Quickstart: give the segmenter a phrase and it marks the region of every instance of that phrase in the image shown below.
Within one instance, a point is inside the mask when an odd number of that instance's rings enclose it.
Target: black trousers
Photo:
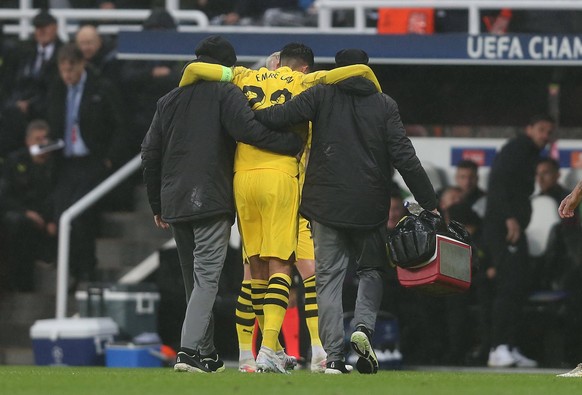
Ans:
[[[492,311],[491,345],[494,347],[501,344],[515,345],[522,316],[526,294],[528,278],[528,249],[527,240],[523,230],[519,241],[514,245],[508,245],[505,240],[506,230],[504,223],[496,226],[489,226],[486,230],[488,251],[491,255],[492,263],[496,268],[496,275],[494,279],[494,291]]]
[[[6,252],[5,257],[7,269],[8,287],[19,291],[26,292],[34,291],[34,266],[35,260],[40,259],[47,261],[55,258],[54,253],[56,250],[56,239],[47,235],[45,231],[37,228],[34,223],[21,212],[9,211],[3,216],[0,226],[0,232],[4,233],[4,240]]]
[[[102,160],[91,156],[85,157],[64,159],[58,169],[57,180],[54,197],[55,207],[55,217],[59,219],[63,212],[97,186],[107,176],[107,170]],[[97,203],[75,219],[72,223],[70,251],[70,273],[75,279],[83,281],[95,280],[95,269],[97,264],[96,251],[96,238],[98,234],[100,209]]]

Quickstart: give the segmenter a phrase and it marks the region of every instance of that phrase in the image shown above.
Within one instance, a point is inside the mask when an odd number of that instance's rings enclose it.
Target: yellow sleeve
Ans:
[[[199,62],[195,62],[188,65],[184,70],[179,86],[181,87],[193,84],[201,80],[213,81],[228,82],[232,81],[233,77],[233,73],[232,69],[221,65]]]
[[[256,73],[256,70],[251,69],[241,66],[236,66],[233,71],[233,76],[232,81],[235,85],[239,86],[239,82],[247,76],[252,73]]]
[[[379,92],[382,92],[381,87],[373,71],[367,65],[357,64],[358,65],[353,65],[341,67],[328,71],[320,71],[307,74],[303,82],[305,84],[309,86],[322,83],[323,84],[334,84],[349,78],[359,76],[363,77],[373,82]]]
[[[310,87],[319,84],[325,84],[326,75],[330,72],[326,70],[320,70],[322,71],[317,71],[306,74],[304,76],[301,83],[307,87]]]

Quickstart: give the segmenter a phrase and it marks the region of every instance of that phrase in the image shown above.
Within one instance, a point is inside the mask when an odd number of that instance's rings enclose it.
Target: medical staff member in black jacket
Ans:
[[[142,144],[142,161],[149,200],[157,227],[172,229],[176,242],[188,299],[188,305],[182,331],[181,347],[174,369],[178,371],[199,372],[219,372],[224,370],[224,362],[218,358],[213,342],[212,309],[218,289],[218,283],[226,255],[231,226],[234,222],[233,177],[234,154],[237,140],[279,153],[293,156],[299,153],[303,144],[301,138],[292,133],[272,132],[256,121],[244,95],[238,87],[229,83],[202,81],[188,86],[176,88],[160,99],[150,128]],[[195,52],[199,61],[232,67],[237,59],[231,43],[219,36],[210,36],[200,42]]]
[[[311,154],[304,184],[300,213],[311,222],[316,254],[316,287],[318,295],[320,334],[324,348],[328,355],[326,373],[334,374],[349,373],[345,365],[342,299],[342,285],[349,259],[356,258],[360,280],[354,316],[356,330],[351,336],[352,347],[360,357],[356,366],[360,373],[377,373],[378,362],[371,344],[371,339],[383,292],[382,274],[388,266],[385,239],[390,202],[391,164],[399,171],[410,190],[423,208],[436,213],[436,195],[410,141],[406,136],[395,101],[387,95],[378,92],[371,82],[361,77],[353,77],[333,85],[320,85],[309,89],[283,105],[256,112],[257,119],[269,127],[277,128],[311,120],[313,125]],[[368,56],[363,50],[347,49],[336,53],[336,65],[367,64]]]

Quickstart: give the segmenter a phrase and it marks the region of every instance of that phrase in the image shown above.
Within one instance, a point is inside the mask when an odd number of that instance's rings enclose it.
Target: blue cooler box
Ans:
[[[106,347],[106,367],[161,367],[162,363],[160,351],[160,345],[136,345],[132,343],[127,343],[123,344],[108,344]]]
[[[111,318],[68,318],[64,319],[49,319],[36,321],[30,329],[30,334],[32,341],[35,363],[39,365],[80,366],[104,365],[105,359],[105,345],[113,341],[119,331],[118,326]]]

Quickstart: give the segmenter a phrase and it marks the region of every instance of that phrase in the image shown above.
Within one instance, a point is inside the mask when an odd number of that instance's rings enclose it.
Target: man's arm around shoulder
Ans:
[[[236,140],[263,149],[290,156],[295,156],[300,152],[303,146],[303,142],[301,138],[294,133],[286,132],[277,132],[269,129],[255,119],[255,115],[248,105],[248,103],[243,93],[235,85],[229,84],[224,86],[222,94],[221,107],[221,122],[223,126],[232,137]]]
[[[323,92],[326,88],[322,86],[315,86],[303,92],[284,104],[280,105],[275,105],[263,110],[255,111],[257,119],[268,127],[276,129],[290,126],[302,123],[313,119],[317,111],[318,103],[322,96]]]

